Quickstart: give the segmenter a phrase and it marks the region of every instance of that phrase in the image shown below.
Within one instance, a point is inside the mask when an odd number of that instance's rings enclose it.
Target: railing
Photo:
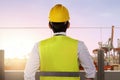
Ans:
[[[23,70],[5,70],[5,80],[24,80],[24,75]],[[119,74],[120,76],[120,71],[116,70],[117,71],[106,71],[104,72],[105,76],[105,79],[103,80],[120,80]],[[79,72],[81,80],[85,80],[85,76],[84,78],[85,73],[86,72],[83,71]],[[39,80],[40,71],[37,71],[35,78],[36,76],[36,80]],[[95,79],[96,80],[97,80],[97,74]]]

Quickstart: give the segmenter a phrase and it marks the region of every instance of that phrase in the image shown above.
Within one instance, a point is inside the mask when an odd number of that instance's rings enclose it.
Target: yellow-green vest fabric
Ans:
[[[69,37],[65,36],[54,36],[52,37],[47,39],[40,42],[39,47],[40,63],[40,71],[46,71],[50,72],[48,71],[57,72],[79,72],[78,57],[78,41]],[[80,80],[80,77],[61,77],[45,76],[40,76],[40,80]]]

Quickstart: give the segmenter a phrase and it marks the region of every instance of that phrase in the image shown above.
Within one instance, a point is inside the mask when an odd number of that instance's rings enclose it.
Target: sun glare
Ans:
[[[10,59],[17,58],[22,59],[27,58],[29,53],[30,53],[29,49],[30,49],[29,45],[22,45],[24,46],[21,45],[17,46],[17,43],[13,43],[15,44],[12,44],[12,46],[6,45],[5,49],[4,47],[5,53],[5,58],[12,58]]]
[[[27,51],[20,49],[21,50],[15,49],[5,49],[5,58],[14,59],[15,58],[20,59],[24,59],[28,58],[29,53],[26,53]]]
[[[7,34],[5,35],[6,37],[3,37],[3,39],[2,43],[4,43],[2,46],[3,49],[5,53],[5,58],[10,58],[11,59],[16,58],[23,59],[28,57],[28,55],[30,52],[33,46],[33,44],[32,40],[29,40],[29,38],[23,38],[25,37],[22,38],[18,36],[12,36]],[[6,36],[6,35],[11,36],[9,37]]]

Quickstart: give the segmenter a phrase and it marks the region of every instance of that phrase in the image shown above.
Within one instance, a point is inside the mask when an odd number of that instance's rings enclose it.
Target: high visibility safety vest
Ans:
[[[45,40],[44,40],[39,43],[39,47],[40,63],[40,71],[49,72],[79,72],[78,56],[78,41],[69,37],[62,35],[58,35],[60,36],[54,36]],[[40,76],[40,80],[80,80],[80,77],[64,77],[56,76],[58,77],[54,76]]]

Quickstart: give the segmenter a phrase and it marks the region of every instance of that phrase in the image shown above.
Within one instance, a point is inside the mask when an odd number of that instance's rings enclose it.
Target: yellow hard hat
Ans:
[[[69,20],[70,18],[69,17],[69,13],[67,9],[67,8],[60,4],[56,4],[50,11],[49,16],[49,21],[52,22],[65,22]]]

